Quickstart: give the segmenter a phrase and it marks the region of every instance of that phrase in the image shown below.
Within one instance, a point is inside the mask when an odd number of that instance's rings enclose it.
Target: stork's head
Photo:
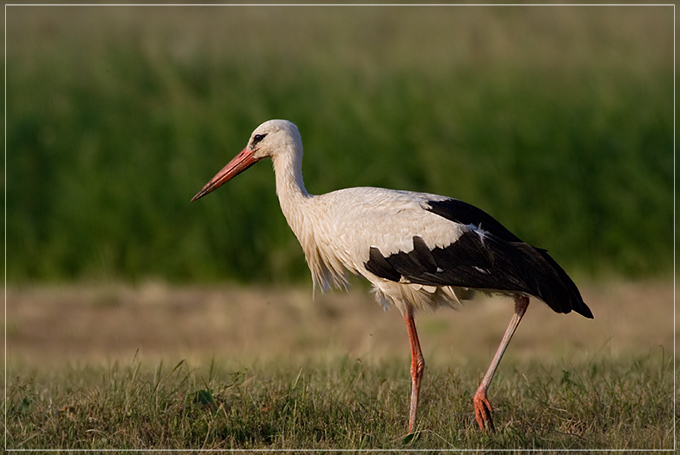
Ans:
[[[260,160],[268,157],[275,158],[279,155],[287,153],[301,153],[302,149],[301,137],[297,128],[292,122],[285,120],[269,120],[256,128],[251,135],[246,147],[237,155],[219,172],[192,198],[192,202],[213,191]]]

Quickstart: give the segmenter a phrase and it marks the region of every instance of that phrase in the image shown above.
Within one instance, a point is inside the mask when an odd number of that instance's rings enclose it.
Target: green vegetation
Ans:
[[[152,370],[136,361],[126,365],[115,364],[107,367],[64,368],[50,373],[25,371],[15,372],[10,379],[8,406],[8,448],[69,448],[73,449],[216,448],[349,448],[420,449],[435,448],[646,449],[670,449],[673,443],[672,359],[658,351],[632,361],[592,360],[578,364],[543,366],[533,363],[508,363],[495,380],[491,398],[495,408],[496,434],[481,434],[474,419],[471,400],[479,378],[471,371],[431,367],[425,377],[423,403],[415,436],[405,434],[410,379],[404,362],[386,361],[371,365],[344,358],[296,367],[264,364],[230,370],[211,363],[208,369],[193,369],[182,361],[173,368],[162,364]]]
[[[183,281],[249,280],[288,283],[308,276],[301,252],[278,209],[270,166],[261,164],[200,203],[187,203],[194,193],[242,148],[253,128],[269,118],[287,118],[299,124],[306,147],[304,170],[309,192],[320,193],[348,186],[383,186],[452,195],[483,207],[527,241],[549,249],[567,269],[581,275],[647,276],[668,273],[672,267],[673,141],[673,24],[672,7],[629,8],[571,7],[484,8],[84,7],[7,7],[7,277],[12,282],[83,279],[106,280],[140,280],[151,277]]]

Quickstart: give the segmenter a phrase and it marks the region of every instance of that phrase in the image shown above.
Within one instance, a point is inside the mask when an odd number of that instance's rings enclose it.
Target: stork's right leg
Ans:
[[[410,306],[404,314],[404,317],[408,332],[411,350],[411,356],[412,360],[411,365],[412,386],[409,419],[409,433],[413,433],[415,426],[415,422],[419,398],[420,385],[424,370],[424,360],[420,346],[413,315],[413,310]]]

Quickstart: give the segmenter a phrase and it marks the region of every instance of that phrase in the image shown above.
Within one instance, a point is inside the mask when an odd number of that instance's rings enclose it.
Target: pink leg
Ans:
[[[487,391],[502,357],[516,329],[525,313],[529,303],[529,298],[525,296],[519,296],[515,298],[515,311],[494,357],[483,379],[474,396],[473,400],[476,420],[481,430],[484,431],[488,430],[494,432],[494,427],[492,417],[492,408],[487,396]]]
[[[411,355],[412,359],[410,372],[412,377],[412,385],[409,420],[409,433],[413,433],[415,426],[415,422],[419,398],[420,385],[425,365],[418,338],[412,308],[408,308],[404,316],[408,332],[411,349]]]

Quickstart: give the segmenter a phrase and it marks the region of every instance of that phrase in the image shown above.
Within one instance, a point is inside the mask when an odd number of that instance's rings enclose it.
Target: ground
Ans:
[[[298,361],[339,354],[370,361],[393,356],[409,356],[408,339],[402,317],[396,309],[385,312],[357,282],[348,293],[336,291],[314,297],[310,288],[267,289],[226,286],[204,287],[175,287],[152,282],[141,285],[10,287],[7,291],[7,325],[9,365],[24,363],[42,365],[75,362],[106,362],[131,359],[136,356],[166,360],[227,358],[248,363],[253,359],[287,358]],[[591,358],[596,355],[609,356],[642,354],[661,346],[672,352],[674,336],[673,282],[653,282],[582,286],[584,299],[593,311],[595,319],[588,320],[575,313],[566,315],[556,314],[539,301],[533,300],[508,350],[509,357],[543,360]],[[458,311],[443,308],[432,314],[419,313],[416,320],[426,360],[443,363],[453,367],[463,359],[490,360],[512,314],[513,304],[509,298],[480,296]]]
[[[444,308],[433,314],[419,314],[416,319],[427,364],[417,438],[406,434],[409,352],[406,330],[398,310],[384,311],[357,282],[350,293],[334,292],[314,299],[307,288],[175,287],[155,282],[141,285],[12,287],[7,290],[8,448],[301,448],[601,448],[668,448],[673,446],[673,362],[675,332],[672,281],[581,286],[595,319],[590,321],[576,314],[557,315],[539,301],[532,301],[491,388],[490,398],[496,412],[498,434],[485,436],[476,429],[470,400],[513,312],[511,299],[481,297],[455,312]]]

